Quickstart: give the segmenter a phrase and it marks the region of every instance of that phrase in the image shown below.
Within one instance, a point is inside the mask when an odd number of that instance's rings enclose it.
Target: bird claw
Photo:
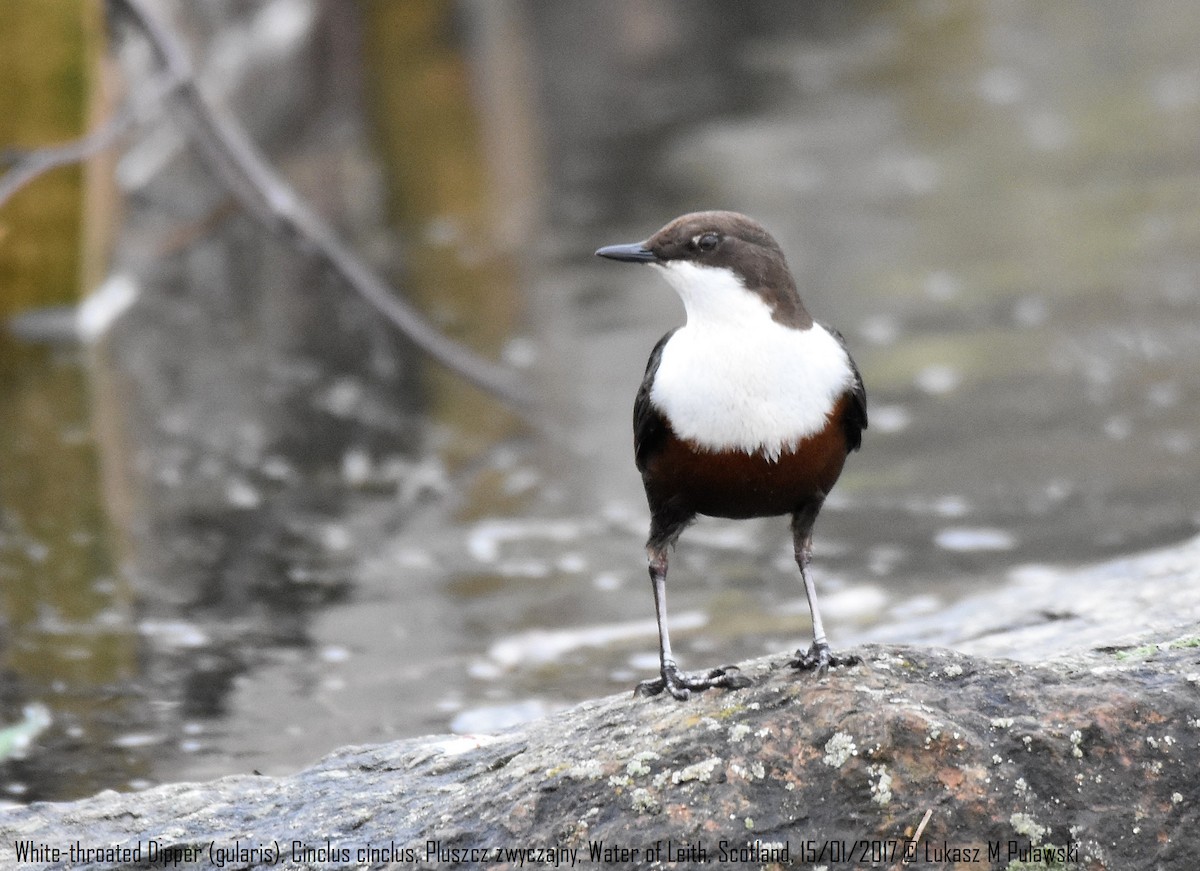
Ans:
[[[641,681],[634,690],[634,696],[653,697],[666,690],[677,700],[683,701],[689,699],[693,691],[701,692],[711,688],[721,687],[732,690],[749,687],[752,683],[750,679],[741,674],[737,666],[729,665],[711,669],[699,675],[691,675],[680,672],[673,662],[663,666],[659,678]]]
[[[855,665],[861,663],[861,658],[854,655],[834,655],[828,643],[815,641],[807,651],[797,651],[795,658],[788,663],[792,668],[803,670],[815,670],[819,678],[825,676],[828,672],[830,667],[838,667]]]

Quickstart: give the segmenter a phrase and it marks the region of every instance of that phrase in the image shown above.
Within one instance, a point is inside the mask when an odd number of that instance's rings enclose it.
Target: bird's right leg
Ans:
[[[660,677],[640,682],[634,691],[635,695],[654,696],[666,690],[677,700],[687,700],[693,691],[701,691],[716,687],[739,689],[750,685],[749,679],[741,675],[736,666],[725,666],[712,669],[700,675],[688,675],[679,671],[672,652],[667,621],[665,584],[668,562],[667,556],[669,544],[653,542],[647,546],[649,572],[653,589],[659,636],[660,656]]]

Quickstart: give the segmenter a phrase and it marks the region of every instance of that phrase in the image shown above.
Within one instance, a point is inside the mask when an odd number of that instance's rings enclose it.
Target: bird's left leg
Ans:
[[[813,642],[807,651],[798,650],[795,657],[789,664],[794,668],[817,671],[818,675],[824,675],[830,667],[855,664],[860,661],[858,657],[833,655],[826,636],[818,605],[816,590],[809,570],[812,553],[812,529],[822,503],[818,503],[796,512],[792,519],[794,553],[801,575],[809,605],[813,629]]]

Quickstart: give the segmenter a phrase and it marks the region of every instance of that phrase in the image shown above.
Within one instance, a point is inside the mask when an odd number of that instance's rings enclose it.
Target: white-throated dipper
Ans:
[[[668,550],[697,515],[738,519],[790,515],[795,554],[810,607],[814,639],[808,651],[798,651],[792,666],[823,672],[842,661],[833,656],[826,638],[809,569],[814,523],[850,452],[859,448],[867,420],[866,396],[861,377],[840,334],[815,322],[802,303],[781,247],[759,223],[743,215],[726,211],[706,211],[679,216],[644,242],[601,247],[595,254],[609,259],[654,265],[679,295],[686,309],[686,324],[667,333],[652,350],[634,405],[634,448],[651,515],[647,551],[660,639],[660,678],[640,682],[634,693],[654,695],[666,690],[679,700],[711,687],[741,688],[750,682],[731,665],[698,674],[679,671],[670,646],[665,596]]]

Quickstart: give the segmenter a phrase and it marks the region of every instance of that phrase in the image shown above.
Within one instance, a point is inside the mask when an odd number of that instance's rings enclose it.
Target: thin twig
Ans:
[[[76,139],[54,146],[42,147],[26,151],[20,150],[7,156],[8,169],[0,179],[0,208],[16,193],[45,173],[55,169],[83,162],[114,146],[134,129],[144,123],[146,114],[158,111],[163,100],[181,84],[181,79],[165,73],[151,82],[144,106],[138,107],[128,103],[113,115],[98,129]]]
[[[122,111],[113,116],[99,129],[78,139],[56,146],[39,148],[25,152],[18,152],[15,159],[10,159],[10,166],[0,179],[0,208],[4,205],[14,194],[44,174],[54,169],[82,162],[114,145],[133,125],[134,117],[132,112]]]
[[[927,809],[912,838],[905,852],[903,864],[908,865],[916,858],[918,845],[921,839],[925,829],[931,818],[934,809]]]

